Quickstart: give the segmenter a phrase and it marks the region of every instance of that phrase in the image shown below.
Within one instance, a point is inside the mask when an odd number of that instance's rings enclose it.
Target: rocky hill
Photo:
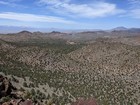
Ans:
[[[118,38],[114,37],[108,38],[88,39],[85,41],[70,40],[63,37],[64,34],[57,32],[49,33],[49,35],[44,34],[43,36],[39,31],[35,37],[34,34],[36,33],[25,32],[18,33],[18,35],[0,35],[0,72],[1,72],[10,77],[14,84],[19,86],[19,87],[27,90],[30,92],[34,90],[35,92],[40,91],[44,100],[51,100],[57,105],[68,105],[82,97],[86,99],[92,98],[96,99],[99,105],[139,105],[140,103],[140,66],[140,46],[136,44],[129,44],[124,41],[124,37]],[[76,43],[72,44],[68,43],[68,41],[73,41]],[[17,85],[13,78],[19,80]],[[93,34],[92,32],[88,32],[89,35]],[[108,33],[106,32],[97,32],[100,33]],[[81,34],[88,34],[86,32]],[[129,38],[131,41],[131,37],[126,37]],[[79,36],[81,35],[79,32]],[[16,36],[17,38],[15,42]]]

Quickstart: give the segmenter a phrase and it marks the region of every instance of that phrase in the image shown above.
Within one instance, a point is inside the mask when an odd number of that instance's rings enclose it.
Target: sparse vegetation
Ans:
[[[98,101],[99,105],[128,105],[139,104],[140,95],[139,90],[140,80],[139,76],[140,76],[139,68],[140,56],[140,47],[138,46],[127,45],[119,42],[108,42],[108,40],[101,39],[96,42],[88,44],[84,44],[68,45],[63,41],[57,42],[53,41],[46,44],[46,42],[42,42],[40,43],[37,41],[25,43],[16,42],[0,42],[0,71],[8,75],[12,75],[12,81],[17,83],[21,83],[13,76],[17,76],[19,78],[23,78],[24,81],[22,85],[24,89],[25,88],[30,89],[27,93],[26,98],[30,98],[34,100],[38,99],[43,100],[45,99],[47,104],[51,105],[51,103],[56,103],[56,105],[64,105],[70,103],[76,99],[80,97],[88,98],[93,97]],[[29,79],[28,81],[27,76]]]

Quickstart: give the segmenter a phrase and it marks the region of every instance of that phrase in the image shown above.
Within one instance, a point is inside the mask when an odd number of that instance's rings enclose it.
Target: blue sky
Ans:
[[[45,28],[49,28],[70,29],[109,29],[120,26],[129,27],[127,28],[134,27],[139,27],[140,29],[140,0],[0,0],[0,26],[20,26],[24,27]]]

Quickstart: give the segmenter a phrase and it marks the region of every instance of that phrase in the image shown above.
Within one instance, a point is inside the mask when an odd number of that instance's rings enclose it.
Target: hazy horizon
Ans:
[[[79,32],[94,31],[106,31],[119,30],[117,31],[121,30],[123,30],[127,29],[125,30],[134,29],[140,29],[139,27],[135,27],[127,28],[129,27],[120,26],[109,29],[67,29],[63,28],[65,29],[57,28],[36,28],[30,27],[16,26],[0,26],[0,31],[1,35],[3,32],[3,34],[12,33],[17,33],[22,31],[37,32],[54,32],[52,31],[61,32],[69,32],[67,33],[72,32]]]

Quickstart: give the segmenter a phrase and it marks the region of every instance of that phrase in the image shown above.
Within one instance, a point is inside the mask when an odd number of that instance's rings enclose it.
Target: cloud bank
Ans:
[[[129,16],[133,18],[135,18],[140,19],[140,0],[128,0],[130,5],[131,5],[130,8],[128,15]]]
[[[90,4],[79,4],[71,3],[71,0],[39,0],[39,2],[37,3],[44,5],[45,5],[53,10],[55,11],[53,12],[57,12],[61,13],[61,12],[65,13],[69,15],[73,15],[81,17],[92,18],[100,17],[104,17],[109,15],[113,15],[123,13],[126,11],[122,9],[118,9],[116,5],[115,4],[99,1],[94,2]]]
[[[0,14],[0,18],[3,19],[8,19],[20,21],[35,22],[46,22],[59,23],[72,24],[76,23],[73,21],[69,21],[63,18],[51,16],[39,15],[32,14],[22,13],[8,12],[3,12],[1,13]]]

